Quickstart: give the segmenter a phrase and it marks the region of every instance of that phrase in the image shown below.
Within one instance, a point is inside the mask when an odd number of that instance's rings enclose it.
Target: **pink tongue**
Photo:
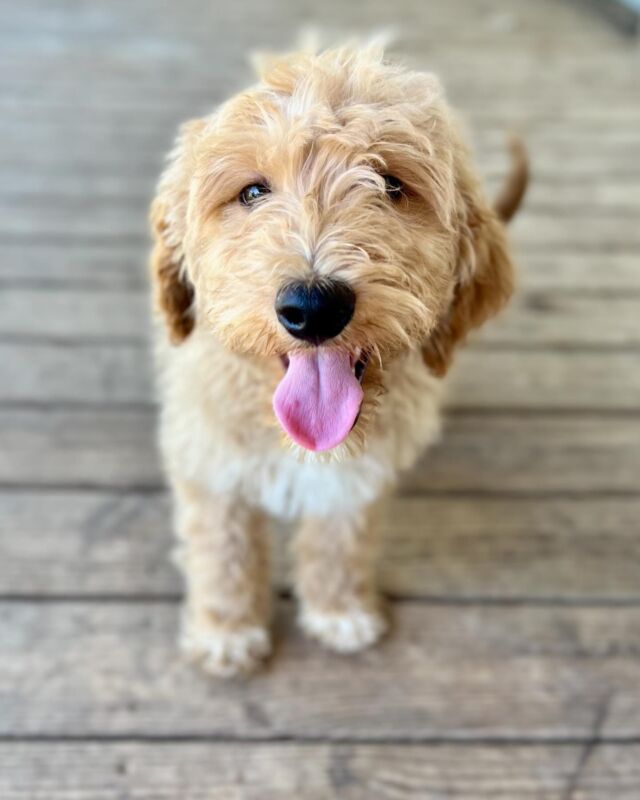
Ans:
[[[294,441],[308,449],[319,451],[331,449],[339,444],[347,437],[355,422],[363,399],[363,391],[353,372],[349,353],[317,348],[313,350],[291,354],[288,368],[274,395],[273,407],[280,424]]]

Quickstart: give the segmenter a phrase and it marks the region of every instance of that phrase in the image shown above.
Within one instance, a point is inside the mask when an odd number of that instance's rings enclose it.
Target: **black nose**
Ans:
[[[348,284],[340,281],[325,281],[316,284],[292,283],[287,285],[278,293],[275,306],[278,319],[285,329],[294,337],[318,344],[339,334],[346,326],[353,316],[356,299],[355,294]]]

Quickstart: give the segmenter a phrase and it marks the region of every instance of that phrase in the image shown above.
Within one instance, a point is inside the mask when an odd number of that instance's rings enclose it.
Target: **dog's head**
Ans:
[[[312,55],[304,53],[272,60],[264,66],[259,85],[231,99],[210,117],[184,125],[151,209],[157,244],[152,261],[157,297],[173,341],[179,343],[197,325],[236,352],[281,360],[284,375],[274,397],[275,413],[291,438],[311,450],[329,450],[347,438],[361,441],[375,409],[390,361],[412,348],[422,348],[427,367],[441,376],[447,370],[455,344],[498,309],[511,293],[512,269],[500,220],[485,201],[435,77],[386,64],[378,50],[345,48]]]

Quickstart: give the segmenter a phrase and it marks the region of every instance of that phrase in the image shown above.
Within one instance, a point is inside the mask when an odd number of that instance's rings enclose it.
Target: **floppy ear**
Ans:
[[[194,120],[183,124],[174,148],[169,157],[169,163],[160,179],[155,197],[151,206],[150,217],[155,242],[150,261],[150,268],[154,291],[155,308],[163,314],[171,342],[178,344],[188,336],[194,325],[192,309],[193,289],[186,272],[184,242],[187,226],[187,211],[191,179],[195,165],[195,141],[206,124],[201,120]]]
[[[504,225],[482,197],[476,182],[465,170],[461,182],[458,221],[458,241],[456,273],[458,277],[450,305],[423,346],[423,360],[435,375],[443,376],[450,366],[455,348],[462,342],[471,330],[478,327],[499,311],[508,300],[513,291],[514,269],[508,250]]]

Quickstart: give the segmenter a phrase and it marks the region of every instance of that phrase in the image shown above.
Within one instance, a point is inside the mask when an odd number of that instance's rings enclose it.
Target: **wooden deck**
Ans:
[[[312,2],[109,0],[22,0],[0,5],[0,799],[12,800],[638,800],[640,792],[640,116],[638,48],[578,3],[543,0]],[[146,206],[177,122],[206,109],[249,79],[245,52],[256,45],[284,47],[310,18],[328,30],[397,24],[404,28],[396,48],[413,63],[439,71],[467,119],[488,181],[495,187],[506,163],[502,134],[518,128],[530,145],[535,177],[526,208],[513,227],[521,268],[520,292],[509,313],[475,339],[459,360],[452,383],[445,439],[406,480],[389,514],[383,580],[391,600],[395,631],[381,647],[352,659],[329,655],[297,634],[278,547],[277,653],[268,671],[247,683],[215,683],[182,664],[175,646],[180,584],[167,559],[171,541],[167,501],[154,447],[154,413],[147,354]]]

